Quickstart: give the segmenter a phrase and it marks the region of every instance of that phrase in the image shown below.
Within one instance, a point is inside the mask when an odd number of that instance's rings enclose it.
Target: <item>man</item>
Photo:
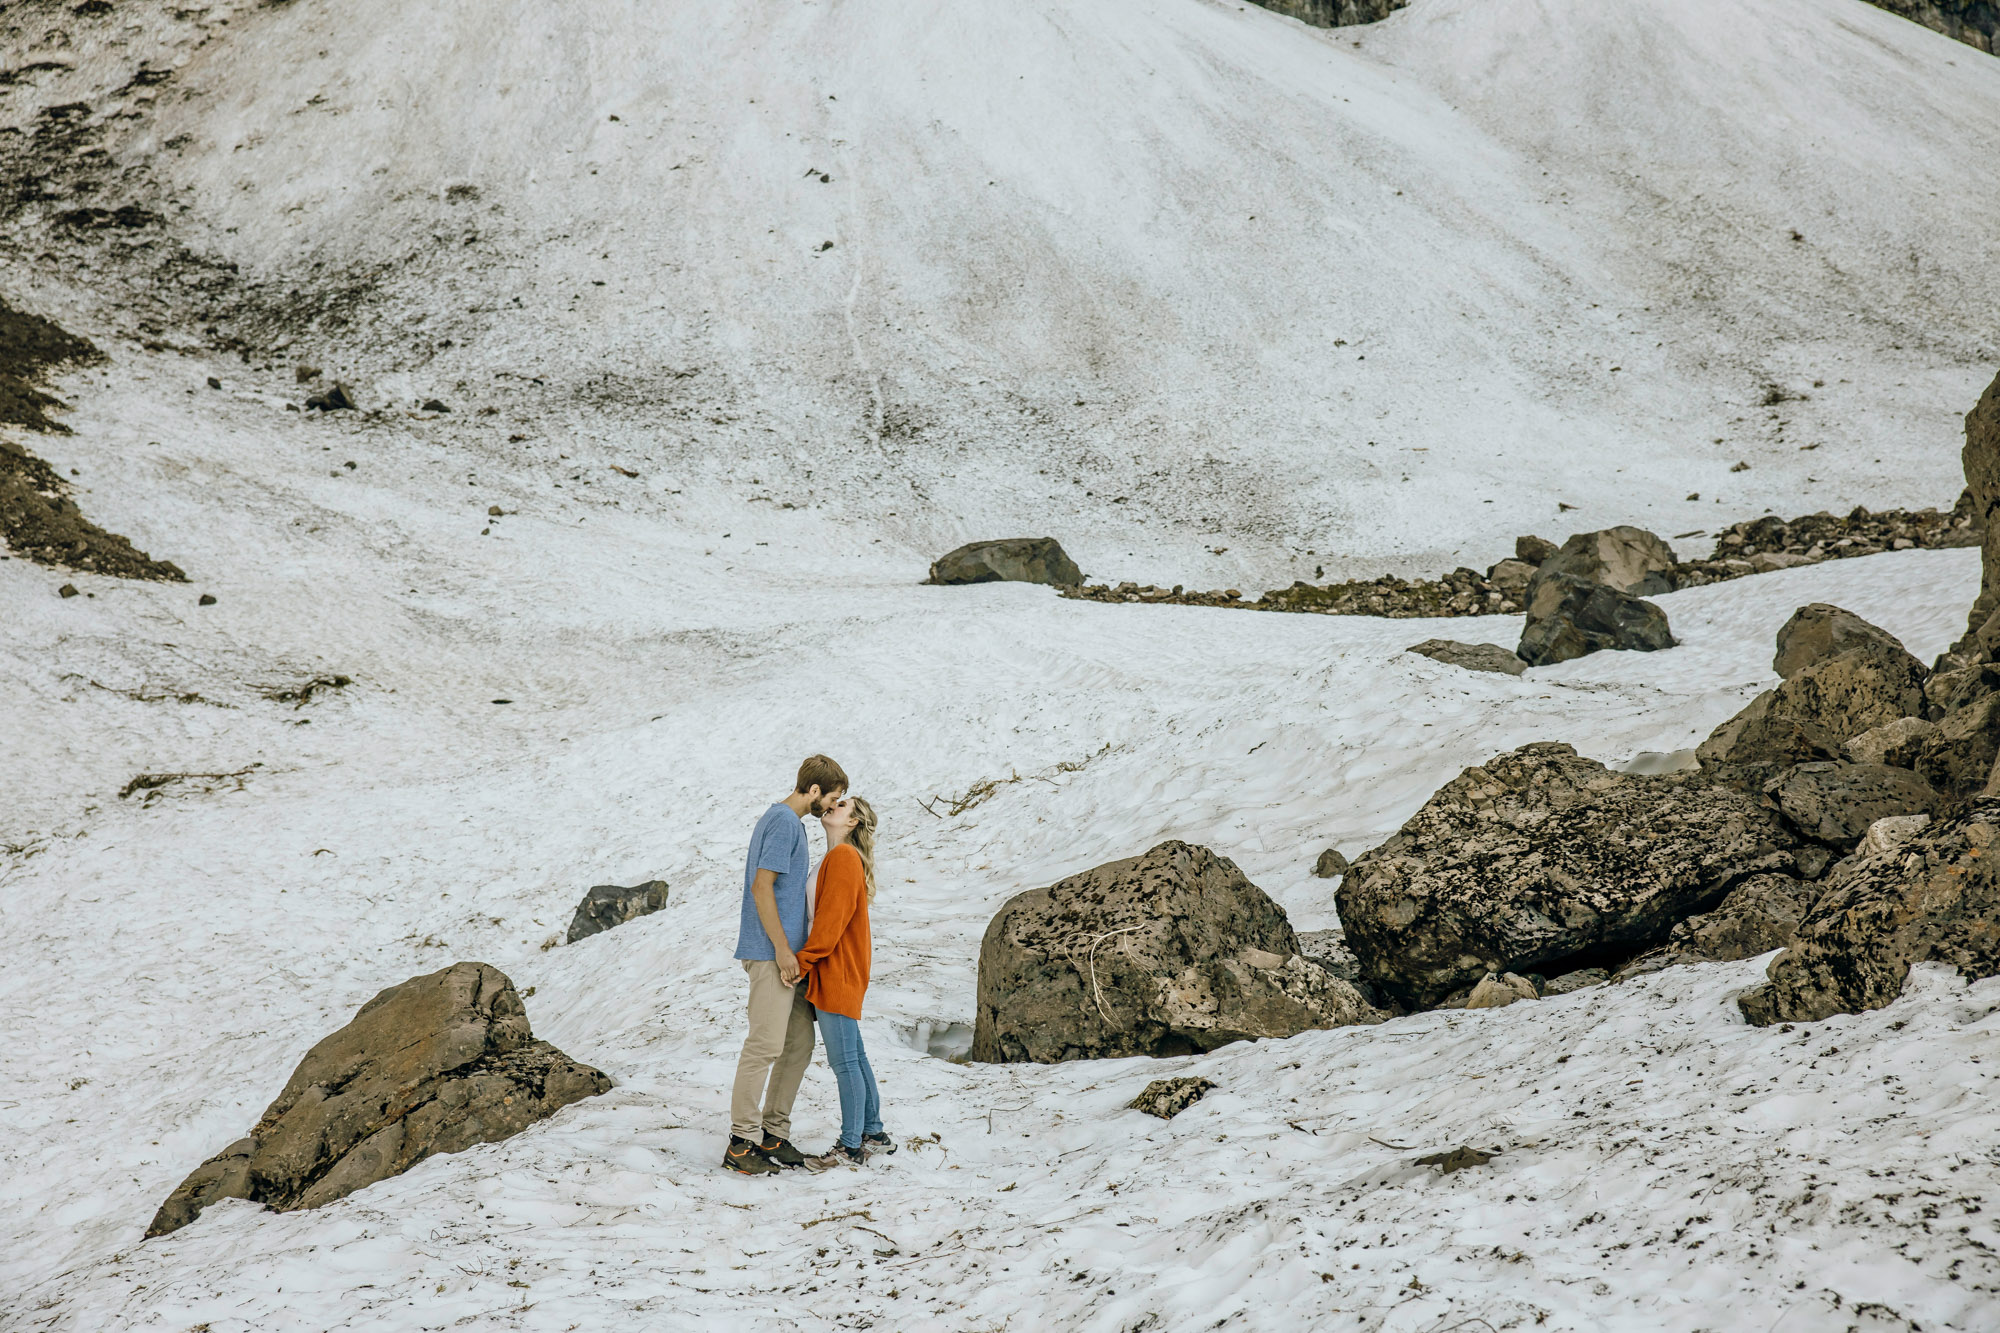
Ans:
[[[795,953],[807,940],[808,848],[802,821],[807,814],[820,815],[841,799],[849,783],[839,764],[824,755],[813,755],[800,766],[793,794],[766,810],[753,832],[746,864],[740,928],[735,957],[741,960],[749,982],[748,1033],[741,1051],[731,1099],[731,1134],[723,1165],[746,1175],[762,1175],[802,1164],[805,1158],[790,1142],[790,1113],[814,1045],[814,1016],[801,985]]]

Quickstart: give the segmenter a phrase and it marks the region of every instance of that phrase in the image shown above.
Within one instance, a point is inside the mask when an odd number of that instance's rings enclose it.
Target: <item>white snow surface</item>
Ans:
[[[251,270],[385,264],[387,291],[341,354],[377,404],[440,393],[453,415],[291,415],[289,369],[142,348],[85,280],[35,274],[32,305],[103,341],[110,363],[63,379],[74,434],[30,443],[75,480],[87,514],[191,572],[193,585],[136,584],[0,561],[0,1329],[50,1330],[866,1328],[1807,1330],[2000,1327],[1995,1078],[2000,986],[1921,967],[1893,1006],[1790,1030],[1747,1028],[1732,1003],[1763,962],[1691,967],[1500,1011],[1434,1013],[1177,1059],[980,1067],[929,1056],[921,1031],[972,1019],[979,937],[1005,898],[1173,836],[1228,854],[1306,930],[1338,924],[1316,853],[1373,847],[1459,769],[1531,740],[1565,740],[1608,764],[1691,745],[1770,682],[1771,635],[1798,604],[1837,601],[1931,657],[1961,631],[1979,555],[1908,550],[1663,596],[1681,646],[1489,676],[1402,652],[1428,636],[1516,641],[1519,620],[1393,621],[1067,602],[1033,586],[919,587],[925,561],[959,538],[1053,530],[1097,573],[1254,590],[1321,563],[1490,563],[1513,534],[1635,521],[1670,534],[1777,509],[1949,502],[1957,492],[1956,421],[1990,372],[2000,158],[1975,150],[2000,120],[2000,65],[1875,9],[1827,0],[1420,0],[1381,26],[1317,34],[1261,10],[1193,1],[664,5],[354,2],[201,11],[202,44],[149,9],[38,89],[54,101],[155,42],[182,88],[130,132],[203,206],[187,221]],[[509,974],[542,1035],[618,1084],[507,1141],[436,1159],[321,1210],[279,1215],[232,1201],[164,1239],[139,1237],[185,1172],[245,1132],[307,1049],[384,986],[472,957]],[[900,1152],[859,1172],[745,1181],[718,1170],[744,987],[731,954],[747,830],[809,751],[836,754],[885,820],[866,1034]],[[589,884],[670,881],[666,911],[553,949]],[[1149,1079],[1188,1073],[1220,1086],[1170,1123],[1124,1108]],[[797,1118],[807,1148],[836,1132],[833,1080],[816,1061]],[[967,814],[939,819],[922,802],[1018,774]],[[1501,1153],[1447,1177],[1412,1160],[1462,1144]],[[396,360],[417,312],[458,346]],[[269,694],[336,671],[355,683],[296,707]],[[141,772],[229,775],[118,795]],[[1809,396],[1758,408],[1767,381]]]

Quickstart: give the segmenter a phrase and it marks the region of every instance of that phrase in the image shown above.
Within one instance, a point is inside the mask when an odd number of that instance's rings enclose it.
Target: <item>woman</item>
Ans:
[[[872,1155],[896,1150],[880,1121],[878,1092],[859,1029],[863,997],[870,977],[871,943],[868,908],[875,892],[874,857],[876,815],[868,801],[855,796],[832,806],[820,816],[829,847],[818,872],[813,921],[807,941],[796,956],[838,1086],[842,1112],[841,1138],[825,1153],[802,1163],[815,1172],[846,1163],[859,1165]]]

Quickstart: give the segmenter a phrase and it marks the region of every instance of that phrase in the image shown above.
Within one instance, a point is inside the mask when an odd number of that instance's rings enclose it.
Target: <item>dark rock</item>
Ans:
[[[1560,972],[1597,964],[1594,955],[1626,957],[1663,942],[1680,919],[1713,907],[1736,881],[1759,871],[1790,870],[1796,837],[1758,800],[1690,774],[1645,776],[1617,773],[1561,744],[1538,742],[1466,771],[1439,790],[1391,839],[1357,859],[1336,894],[1339,916],[1364,978],[1390,995],[1425,1005],[1492,972]]]
[[[146,1232],[149,1238],[187,1226],[209,1203],[232,1197],[251,1199],[280,1211],[319,1206],[401,1172],[426,1157],[503,1139],[575,1101],[609,1090],[611,1080],[534,1037],[520,999],[507,977],[484,963],[462,962],[383,990],[360,1009],[352,1021],[311,1048],[249,1135],[193,1171],[165,1201]]]
[[[420,408],[421,411],[440,413],[449,413],[453,410],[439,399],[431,398],[423,401]]]
[[[336,381],[331,387],[320,393],[309,396],[303,405],[309,410],[318,410],[323,412],[339,410],[354,410],[356,406],[344,384]]]
[[[1987,787],[1996,770],[1996,757],[2000,757],[2000,694],[1990,694],[1945,716],[1919,746],[1912,766],[1917,774],[1942,791],[1961,796],[1976,793]]]
[[[1782,678],[1789,679],[1805,668],[1862,644],[1875,644],[1900,653],[1904,647],[1893,635],[1836,606],[1820,603],[1800,607],[1778,632],[1773,668]]]
[[[1252,0],[1262,7],[1310,25],[1325,28],[1356,25],[1375,22],[1408,4],[1410,0]]]
[[[1205,1078],[1185,1077],[1152,1081],[1127,1107],[1164,1119],[1171,1119],[1200,1099],[1205,1093],[1218,1085]]]
[[[629,887],[606,885],[593,886],[586,894],[576,909],[565,942],[571,943],[665,908],[668,898],[668,884],[662,880],[655,880]]]
[[[1989,0],[1868,0],[1872,4],[1993,55],[2000,46],[2000,10]]]
[[[1898,767],[1813,761],[1794,766],[1765,784],[1765,796],[1803,837],[1850,850],[1876,820],[1896,816],[1933,813],[1943,801],[1943,795],[1917,773]]]
[[[1713,911],[1685,919],[1675,927],[1668,941],[1669,962],[1728,962],[1754,957],[1791,944],[1799,925],[1823,890],[1823,885],[1776,873],[1751,876],[1736,886]]]
[[[1911,965],[1929,960],[1953,966],[1968,981],[2000,974],[2000,807],[2000,800],[1981,798],[1950,818],[1934,821],[1901,843],[1841,863],[1828,878],[1825,889],[1797,931],[1796,942],[1771,962],[1765,982],[1738,997],[1739,1008],[1753,1025],[1814,1021],[1839,1013],[1881,1008],[1899,996]]]
[[[1508,649],[1491,643],[1474,644],[1442,639],[1430,639],[1409,647],[1406,651],[1464,669],[1518,675],[1525,671],[1528,665]]]
[[[1586,968],[1567,972],[1548,981],[1542,992],[1545,998],[1561,995],[1603,984],[1610,980],[1611,974],[1607,968]]]
[[[1539,577],[1527,609],[1526,625],[1516,654],[1529,665],[1540,666],[1568,660],[1605,649],[1655,651],[1675,646],[1666,615],[1657,605],[1611,588],[1560,577]]]
[[[1882,764],[1902,768],[1912,768],[1924,741],[1936,732],[1936,724],[1920,718],[1905,717],[1874,727],[1849,739],[1843,747],[1843,755],[1856,764]]]
[[[1353,988],[1298,956],[1296,937],[1282,909],[1227,860],[1202,847],[1170,840],[1137,857],[1113,862],[1009,899],[987,927],[980,952],[972,1060],[987,1062],[1053,1061],[1137,1055],[1169,1056],[1206,1051],[1237,1040],[1292,1036],[1302,1031],[1381,1019]]]
[[[79,590],[72,584],[65,583],[58,590],[59,597],[66,599],[72,598],[79,595]]]
[[[1061,586],[1080,586],[1083,574],[1053,538],[1021,538],[970,543],[945,555],[930,566],[929,583],[958,585],[1000,581],[1018,581]]]
[[[1524,535],[1516,538],[1515,551],[1515,559],[1529,565],[1538,567],[1556,554],[1560,549],[1557,544],[1539,536]]]
[[[1678,560],[1670,546],[1657,535],[1630,525],[1572,535],[1554,555],[1541,562],[1527,593],[1531,602],[1541,581],[1557,577],[1609,588],[1641,598],[1675,590],[1673,575]]]
[[[217,604],[218,599],[214,595],[207,593],[203,593],[198,598],[197,606],[209,606]]]
[[[1349,863],[1346,857],[1334,848],[1327,848],[1317,857],[1313,870],[1314,876],[1322,878],[1334,878],[1347,872]]]
[[[1414,1160],[1416,1165],[1437,1167],[1440,1173],[1448,1175],[1467,1168],[1486,1165],[1500,1155],[1497,1151],[1487,1152],[1463,1146],[1443,1152],[1421,1156]]]

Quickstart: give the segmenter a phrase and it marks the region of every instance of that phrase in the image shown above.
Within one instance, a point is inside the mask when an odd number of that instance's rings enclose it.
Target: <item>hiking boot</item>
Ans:
[[[723,1163],[725,1168],[741,1174],[753,1176],[778,1173],[781,1169],[764,1155],[757,1144],[739,1136],[731,1135]]]
[[[863,1134],[861,1147],[864,1153],[870,1157],[881,1154],[892,1154],[897,1151],[897,1146],[892,1137],[886,1132]]]
[[[802,1163],[807,1170],[817,1173],[826,1171],[841,1165],[860,1166],[866,1162],[867,1154],[860,1148],[849,1148],[837,1142],[826,1152],[818,1156],[805,1157]]]
[[[760,1150],[766,1158],[783,1168],[794,1168],[803,1165],[806,1159],[788,1139],[766,1133]]]

